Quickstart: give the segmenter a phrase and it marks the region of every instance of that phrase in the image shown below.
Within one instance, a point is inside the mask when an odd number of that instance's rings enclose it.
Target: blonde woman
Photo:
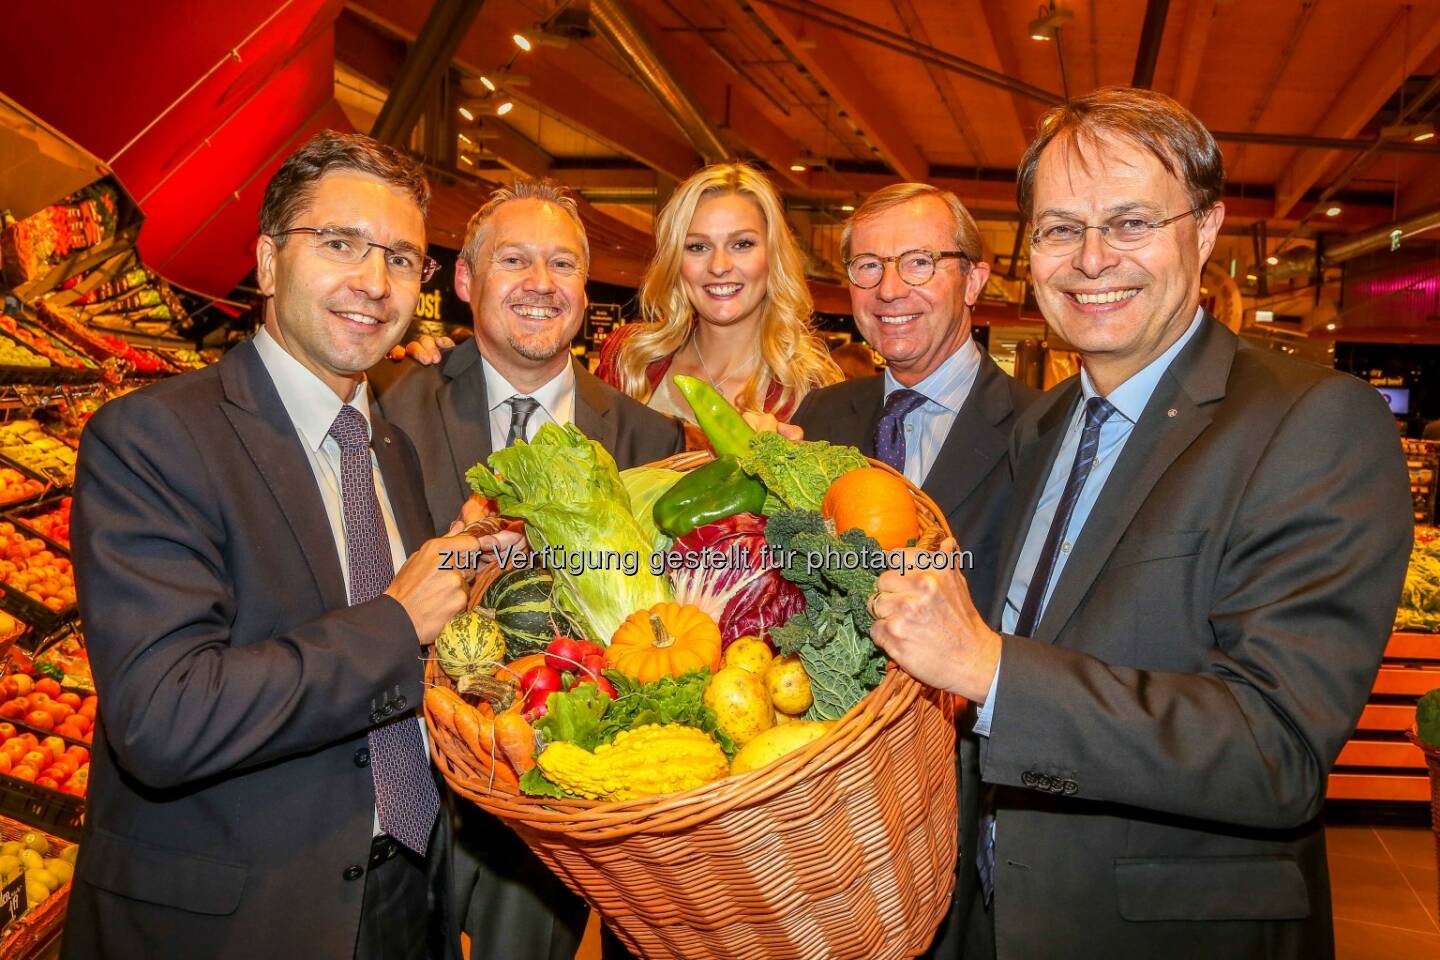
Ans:
[[[802,255],[784,219],[780,200],[769,180],[747,164],[724,163],[706,167],[681,184],[657,218],[656,253],[640,289],[642,321],[614,331],[602,347],[597,376],[656,410],[691,420],[694,415],[669,378],[683,373],[709,381],[740,410],[764,412],[785,420],[809,391],[844,379],[810,326],[812,303],[804,275]]]

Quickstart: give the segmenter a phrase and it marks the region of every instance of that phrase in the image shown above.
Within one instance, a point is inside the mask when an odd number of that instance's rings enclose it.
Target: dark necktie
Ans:
[[[919,392],[908,389],[900,389],[891,393],[886,400],[873,432],[873,441],[877,459],[888,464],[899,472],[904,473],[906,450],[904,430],[904,417],[926,402],[927,398]]]
[[[351,605],[366,603],[383,593],[393,577],[392,554],[375,490],[367,422],[359,410],[344,404],[329,431],[341,449],[341,489]],[[438,794],[415,716],[408,714],[370,730],[367,739],[381,829],[408,848],[423,856],[439,809]]]
[[[518,440],[526,439],[526,427],[531,416],[540,405],[538,401],[529,397],[515,396],[505,401],[511,410],[511,418],[509,430],[506,442],[507,447],[511,446]]]
[[[1038,622],[1041,606],[1066,532],[1070,524],[1078,498],[1093,468],[1098,450],[1101,426],[1116,410],[1105,398],[1093,397],[1086,401],[1084,428],[1069,475],[1028,587],[1014,630],[1017,636],[1030,636]],[[987,784],[982,802],[982,812],[976,861],[986,903],[993,896],[995,858],[994,835],[994,788]]]
[[[1042,602],[1079,497],[1093,468],[1098,450],[1101,426],[1115,411],[1115,407],[1102,397],[1091,397],[1086,403],[1084,428],[1067,481],[1050,526],[1038,562],[1030,580],[1014,631],[1016,635],[1030,637],[1038,621]]]

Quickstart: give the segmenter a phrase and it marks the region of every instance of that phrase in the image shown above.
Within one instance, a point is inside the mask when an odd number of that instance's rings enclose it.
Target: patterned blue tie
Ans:
[[[1117,411],[1105,398],[1093,397],[1086,401],[1084,428],[1068,478],[1027,590],[1014,630],[1017,636],[1030,636],[1037,624],[1043,600],[1078,499],[1093,468],[1098,450],[1101,428],[1106,420]],[[995,823],[993,787],[987,787],[982,803],[983,814],[979,830],[980,838],[976,861],[986,902],[993,896],[995,860]]]
[[[904,473],[906,450],[904,431],[904,418],[911,412],[926,402],[927,398],[919,392],[908,389],[899,389],[890,394],[874,427],[873,438],[876,458],[886,463],[899,472]]]
[[[383,523],[374,482],[367,421],[358,409],[348,404],[342,407],[328,433],[340,445],[342,500],[351,605],[373,600],[387,588],[394,574],[389,539]],[[407,714],[371,730],[367,736],[380,828],[403,845],[423,856],[439,809],[439,799],[420,731],[414,716]]]

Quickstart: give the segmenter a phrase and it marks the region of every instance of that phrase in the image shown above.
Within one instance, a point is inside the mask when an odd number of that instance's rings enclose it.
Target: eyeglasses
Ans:
[[[903,281],[912,286],[922,286],[928,283],[935,274],[939,261],[947,259],[959,259],[970,262],[970,257],[962,251],[935,251],[915,249],[888,258],[868,253],[859,254],[846,262],[847,275],[854,286],[863,289],[874,288],[880,284],[884,276],[886,263],[896,263],[898,274]]]
[[[403,281],[424,283],[430,279],[439,267],[439,262],[407,244],[398,249],[367,240],[359,231],[352,228],[326,227],[295,227],[273,234],[278,237],[294,234],[308,234],[314,237],[310,247],[317,255],[332,262],[348,265],[358,265],[364,261],[372,248],[384,251],[386,267],[392,276]]]
[[[1113,249],[1126,251],[1140,248],[1148,244],[1159,230],[1168,225],[1191,215],[1202,218],[1202,209],[1194,208],[1162,220],[1152,221],[1130,214],[1118,215],[1099,225],[1087,225],[1074,221],[1063,221],[1044,224],[1031,233],[1031,249],[1046,255],[1062,254],[1081,248],[1088,230],[1097,230],[1105,243]]]

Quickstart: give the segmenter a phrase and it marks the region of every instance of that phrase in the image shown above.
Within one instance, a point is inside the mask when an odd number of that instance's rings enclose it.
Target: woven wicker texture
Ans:
[[[433,759],[453,789],[514,828],[547,866],[603,915],[606,923],[632,951],[648,960],[870,960],[914,957],[925,950],[948,907],[956,859],[955,698],[930,690],[892,667],[883,683],[837,723],[826,736],[756,772],[727,778],[684,793],[626,802],[558,801],[527,797],[497,780],[456,731],[428,711]],[[925,494],[907,483],[920,514],[923,546],[935,547],[948,533],[942,513]],[[689,452],[655,464],[685,471],[709,461],[709,454]],[[479,574],[472,596],[477,598],[500,572],[492,568]],[[433,662],[427,668],[428,683],[454,687]]]
[[[64,918],[71,886],[68,881],[38,906],[28,911],[8,929],[0,939],[0,958],[7,960],[28,960],[39,955],[57,934]],[[72,844],[45,831],[5,817],[0,817],[0,841],[20,840],[27,832],[39,833],[47,838],[52,848],[51,857],[59,850]]]
[[[1437,865],[1440,865],[1440,749],[1430,745],[1419,738],[1416,730],[1412,729],[1406,733],[1408,739],[1424,753],[1427,764],[1431,789],[1431,816],[1432,832],[1436,846]],[[1437,877],[1437,909],[1440,909],[1440,877]]]

